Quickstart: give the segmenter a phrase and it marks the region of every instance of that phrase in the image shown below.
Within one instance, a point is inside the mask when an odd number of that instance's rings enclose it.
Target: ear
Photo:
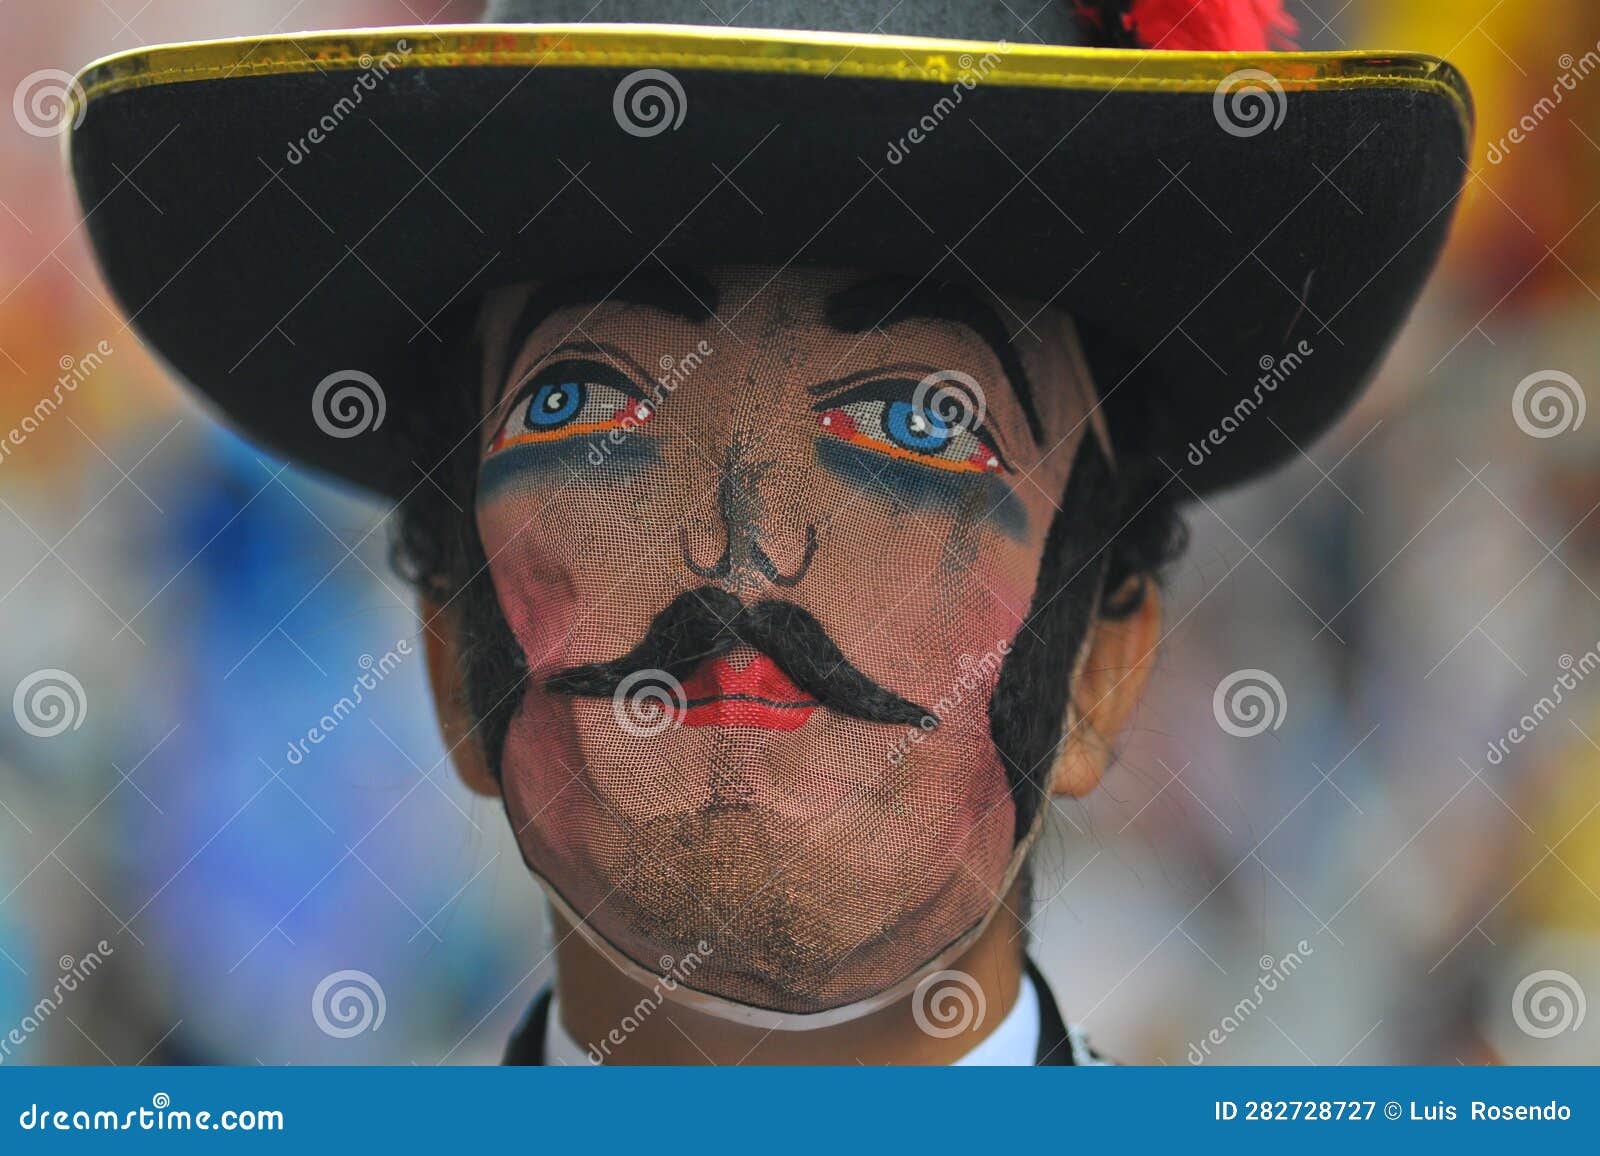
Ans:
[[[1082,797],[1095,789],[1110,764],[1114,744],[1142,695],[1158,642],[1161,618],[1159,593],[1153,583],[1146,582],[1140,607],[1124,618],[1098,619],[1078,676],[1074,678],[1064,741],[1052,772],[1052,791],[1055,795]]]
[[[475,737],[474,720],[467,703],[459,643],[460,636],[453,611],[425,597],[421,605],[428,672],[441,734],[461,781],[473,793],[487,797],[498,797],[501,791],[490,771],[483,749]]]

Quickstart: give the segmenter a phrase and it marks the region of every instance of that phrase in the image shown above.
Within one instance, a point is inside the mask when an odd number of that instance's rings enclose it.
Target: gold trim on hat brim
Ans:
[[[674,69],[865,78],[895,81],[958,83],[992,55],[997,58],[980,77],[984,84],[1110,92],[1205,92],[1244,68],[1268,72],[1285,91],[1327,91],[1352,88],[1434,93],[1451,100],[1467,136],[1474,120],[1469,91],[1459,72],[1444,59],[1413,53],[1332,52],[1256,53],[1179,52],[1067,47],[864,34],[636,24],[475,24],[365,29],[226,39],[148,47],[108,56],[87,66],[77,77],[72,99],[87,102],[131,89],[186,82],[372,68],[574,67]]]

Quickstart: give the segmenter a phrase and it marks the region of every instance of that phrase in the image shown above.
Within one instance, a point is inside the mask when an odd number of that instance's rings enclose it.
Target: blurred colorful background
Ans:
[[[1109,1055],[1134,1063],[1578,1063],[1599,1061],[1600,881],[1600,419],[1580,420],[1600,356],[1600,7],[1582,0],[1290,0],[1304,47],[1412,49],[1449,57],[1472,82],[1479,117],[1469,182],[1444,264],[1372,391],[1331,437],[1277,477],[1191,511],[1192,549],[1172,577],[1166,650],[1117,768],[1091,800],[1059,808],[1039,857],[1034,948],[1065,1009]],[[435,733],[410,593],[388,570],[385,511],[273,460],[212,424],[141,349],[98,281],[54,136],[28,116],[36,75],[144,44],[309,28],[472,20],[477,4],[375,0],[12,0],[0,7],[0,92],[17,94],[0,137],[0,695],[17,706],[0,727],[0,1060],[9,1063],[490,1062],[550,969],[546,919],[499,810],[459,787]],[[1233,671],[1266,670],[1283,686],[1278,727],[1241,738],[1218,726],[1212,695]],[[365,973],[382,1022],[354,1035],[312,1012],[319,983],[344,971]],[[362,704],[302,757],[290,749],[366,675]],[[1554,380],[1563,401],[1534,423],[1527,402]]]

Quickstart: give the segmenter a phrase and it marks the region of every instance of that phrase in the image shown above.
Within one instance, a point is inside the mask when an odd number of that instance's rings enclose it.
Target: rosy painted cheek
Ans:
[[[917,684],[906,692],[939,716],[940,724],[932,729],[911,728],[897,737],[890,753],[914,772],[908,778],[913,795],[921,794],[923,807],[942,811],[962,832],[997,831],[999,842],[992,845],[987,836],[978,836],[979,857],[991,867],[1005,860],[1014,818],[1007,775],[991,734],[989,706],[1004,666],[1014,650],[1032,595],[1032,583],[1017,580],[1014,568],[997,566],[967,573],[964,596],[959,599],[969,614],[958,636],[923,641]]]
[[[974,575],[984,595],[984,605],[975,612],[975,633],[997,648],[1002,640],[1008,646],[1015,645],[1034,598],[1037,563],[1036,559],[1031,565],[1020,567],[992,567]],[[1019,569],[1025,574],[1019,578]]]
[[[479,525],[490,572],[503,613],[535,676],[545,676],[573,663],[613,657],[593,649],[596,630],[583,624],[601,611],[597,604],[609,591],[607,576],[593,572],[593,565],[574,564],[574,556],[603,553],[602,549],[584,545],[576,527],[557,525],[549,519],[549,498],[514,493],[479,503]],[[586,639],[590,640],[590,650],[581,650]]]
[[[982,571],[971,570],[963,577],[960,589],[949,597],[958,609],[958,624],[953,631],[942,631],[938,637],[917,636],[913,629],[895,647],[904,656],[902,673],[894,689],[926,706],[956,690],[980,680],[984,683],[982,698],[986,704],[1000,665],[1016,642],[1031,600],[1031,586],[1017,581],[1008,570],[995,569]]]

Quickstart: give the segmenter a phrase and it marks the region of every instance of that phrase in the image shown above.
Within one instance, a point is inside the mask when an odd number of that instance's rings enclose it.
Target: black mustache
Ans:
[[[711,586],[683,592],[653,618],[642,641],[619,659],[568,668],[549,678],[543,686],[551,692],[594,697],[611,696],[628,676],[642,670],[662,670],[682,682],[702,663],[743,644],[769,656],[794,683],[826,708],[867,721],[913,725],[935,716],[924,708],[884,688],[849,662],[818,620],[797,604],[780,600],[761,601],[747,606],[732,594]]]

